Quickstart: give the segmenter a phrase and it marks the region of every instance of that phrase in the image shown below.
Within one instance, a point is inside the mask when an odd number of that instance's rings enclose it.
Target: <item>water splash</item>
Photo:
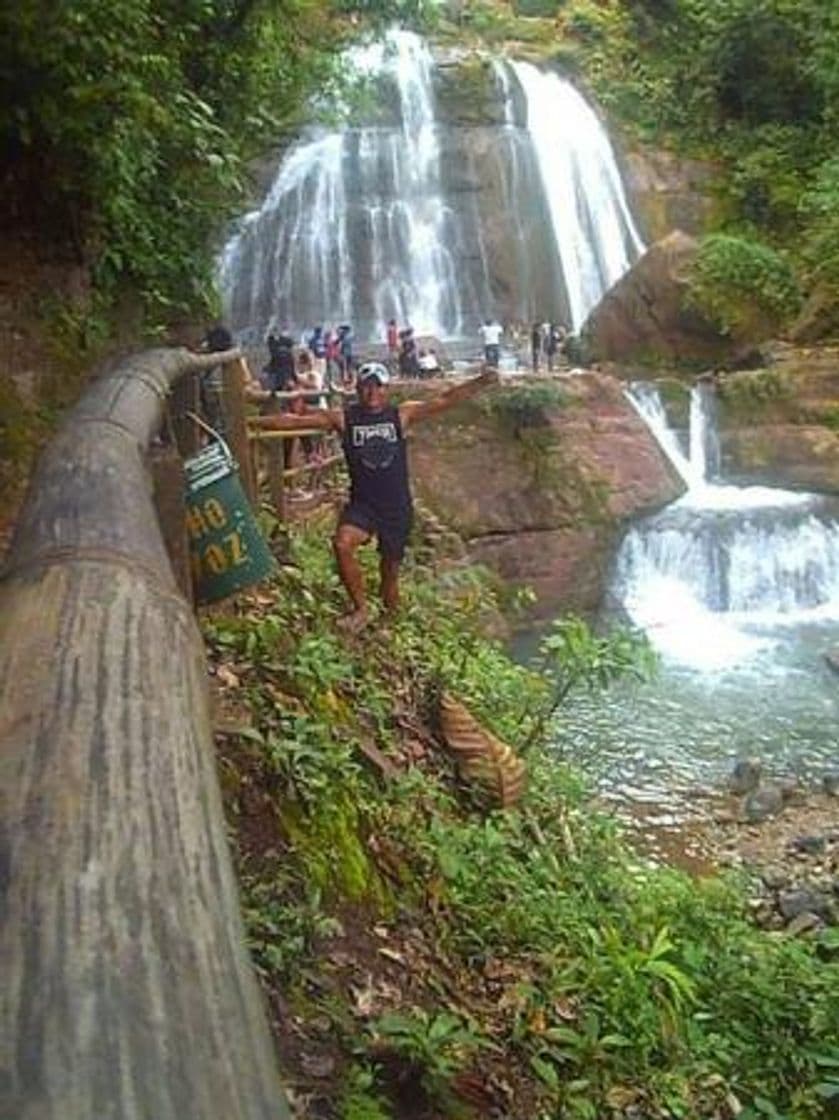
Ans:
[[[776,640],[754,634],[755,627],[799,625],[803,622],[839,618],[839,529],[834,502],[816,495],[763,487],[739,487],[712,482],[706,477],[715,460],[716,435],[713,422],[713,397],[707,386],[695,386],[691,394],[689,454],[685,456],[676,432],[670,427],[658,391],[651,385],[632,385],[628,395],[688,487],[687,493],[665,510],[634,527],[625,538],[616,565],[616,591],[630,615],[666,657],[703,670],[731,667],[770,648]]]

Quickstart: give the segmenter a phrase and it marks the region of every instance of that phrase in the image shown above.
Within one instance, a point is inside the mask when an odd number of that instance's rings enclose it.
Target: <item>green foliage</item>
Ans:
[[[563,0],[513,0],[513,9],[516,15],[522,17],[533,17],[548,18],[556,16]]]
[[[166,0],[79,0],[48,3],[38,0],[4,6],[1,30],[10,49],[0,82],[0,136],[14,160],[19,191],[37,218],[46,220],[56,240],[73,242],[80,258],[91,264],[99,293],[113,299],[117,291],[131,285],[139,292],[152,322],[175,314],[212,308],[212,247],[220,227],[243,192],[243,161],[275,141],[282,125],[292,122],[315,78],[321,85],[330,73],[329,57],[315,46],[322,36],[334,37],[327,12],[307,0],[291,0],[280,7],[238,0],[188,0],[174,5]]]
[[[764,244],[742,238],[718,234],[703,238],[692,272],[687,297],[688,305],[698,309],[727,333],[744,333],[761,316],[783,322],[796,312],[800,304],[800,297],[791,267],[782,256]]]
[[[621,678],[629,677],[641,681],[649,679],[656,669],[657,661],[654,651],[643,633],[626,628],[617,628],[604,637],[596,636],[582,618],[567,616],[554,622],[548,634],[540,641],[538,671],[551,680],[552,693],[535,721],[527,744],[543,737],[548,724],[567,697],[576,688],[585,688],[591,691],[604,689]]]
[[[807,224],[807,237],[804,247],[803,255],[807,268],[807,279],[810,286],[818,285],[839,297],[839,158],[834,157],[825,161],[819,168],[810,186],[801,196],[799,202],[800,211]]]
[[[258,968],[271,976],[287,977],[303,956],[311,952],[316,940],[332,936],[341,929],[337,922],[323,912],[321,894],[317,887],[294,884],[296,897],[291,897],[291,877],[287,868],[274,864],[272,876],[256,878],[246,873],[242,876],[243,904],[243,916],[247,930],[248,944]]]
[[[369,1066],[353,1065],[347,1075],[339,1106],[339,1120],[390,1120],[392,1115],[382,1097],[376,1090],[376,1076]]]
[[[709,159],[717,165],[715,225],[728,233],[785,248],[807,287],[819,283],[838,291],[835,173],[831,169],[839,135],[839,69],[836,52],[828,47],[839,34],[839,7],[816,0],[617,0],[595,5],[588,0],[571,0],[561,17],[566,35],[576,43],[575,59],[611,113],[647,141]]]
[[[441,578],[410,564],[406,572],[404,613],[388,632],[336,643],[331,626],[342,605],[326,541],[315,533],[293,532],[288,541],[289,559],[275,583],[276,603],[260,619],[220,616],[207,625],[210,644],[244,674],[250,659],[259,670],[258,684],[244,683],[255,720],[247,750],[264,768],[263,786],[290,843],[255,872],[245,867],[245,904],[249,937],[260,967],[275,985],[299,972],[316,977],[320,958],[329,976],[329,940],[340,931],[336,919],[363,886],[364,906],[380,913],[389,903],[377,882],[382,851],[402,926],[419,928],[444,965],[445,985],[411,966],[411,996],[362,1027],[348,993],[344,1044],[368,1063],[348,1074],[338,1114],[355,1120],[386,1118],[384,1055],[396,1055],[437,1106],[448,1108],[453,1079],[479,1054],[481,1067],[489,1054],[484,1038],[531,1073],[547,1115],[597,1119],[612,1114],[616,1099],[634,1103],[645,1116],[710,1120],[723,1114],[732,1095],[757,1116],[815,1117],[836,1086],[835,1022],[839,1021],[839,964],[797,940],[770,937],[750,925],[737,884],[640,866],[626,851],[612,822],[592,810],[579,780],[558,755],[549,715],[570,688],[599,688],[621,675],[639,676],[653,668],[649,652],[630,631],[601,637],[569,618],[548,633],[537,672],[516,665],[475,630],[487,600],[486,585],[472,572]],[[395,710],[429,720],[428,698],[440,684],[452,689],[500,736],[519,749],[529,741],[527,790],[518,810],[480,815],[458,799],[448,763],[438,754],[381,787],[358,763],[355,744],[364,734],[387,752],[396,740]],[[504,983],[490,1026],[454,1012],[451,984],[458,974],[476,978],[501,961]],[[375,557],[364,559],[371,576]]]
[[[390,1013],[383,1015],[371,1023],[369,1029],[371,1053],[381,1049],[383,1044],[409,1064],[419,1069],[421,1086],[432,1101],[445,1103],[451,1099],[451,1081],[484,1041],[457,1016],[447,1012],[431,1014],[422,1009],[414,1009],[410,1014]]]
[[[774,369],[739,372],[722,378],[719,388],[719,396],[726,410],[740,410],[751,413],[754,409],[773,403],[788,400],[793,396],[793,386],[788,376]]]
[[[567,405],[568,398],[566,392],[554,382],[526,382],[520,385],[506,386],[503,392],[491,394],[480,399],[480,407],[495,417],[516,435],[522,434],[525,430],[548,426],[550,421],[550,413],[563,408]]]

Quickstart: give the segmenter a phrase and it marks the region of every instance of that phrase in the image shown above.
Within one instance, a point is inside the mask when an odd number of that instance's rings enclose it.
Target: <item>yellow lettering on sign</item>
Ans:
[[[215,575],[220,575],[228,569],[229,565],[223,549],[218,545],[211,543],[204,552],[204,561],[208,569]]]
[[[241,566],[247,562],[247,551],[239,533],[234,531],[223,538],[229,547],[231,559],[231,563],[233,567]]]
[[[216,529],[221,529],[226,525],[227,519],[225,510],[221,503],[215,498],[211,498],[204,503],[204,513],[207,521],[211,528]]]
[[[207,527],[204,517],[200,509],[196,506],[190,506],[187,511],[186,518],[187,531],[191,539],[196,540],[206,533]]]

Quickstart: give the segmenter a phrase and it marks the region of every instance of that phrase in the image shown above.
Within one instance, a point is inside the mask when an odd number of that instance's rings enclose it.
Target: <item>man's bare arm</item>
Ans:
[[[249,426],[261,430],[292,431],[318,430],[343,432],[343,412],[337,408],[326,410],[314,410],[310,413],[302,414],[279,413],[249,418]]]
[[[485,389],[499,382],[498,370],[485,366],[479,376],[455,386],[436,396],[423,401],[405,401],[399,407],[400,418],[403,428],[416,421],[436,415],[476,395]]]

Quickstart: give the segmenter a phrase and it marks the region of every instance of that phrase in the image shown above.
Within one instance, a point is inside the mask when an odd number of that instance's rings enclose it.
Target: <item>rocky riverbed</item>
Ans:
[[[698,876],[715,874],[727,869],[742,872],[747,882],[750,910],[755,921],[764,928],[800,936],[817,936],[839,922],[839,775],[826,775],[821,788],[807,788],[792,781],[760,783],[745,792],[737,787],[737,767],[732,778],[733,789],[725,791],[698,790],[690,816],[677,820],[654,806],[634,807],[625,821],[628,833],[642,857],[682,869]],[[773,808],[757,812],[755,792],[761,792],[759,803]]]

